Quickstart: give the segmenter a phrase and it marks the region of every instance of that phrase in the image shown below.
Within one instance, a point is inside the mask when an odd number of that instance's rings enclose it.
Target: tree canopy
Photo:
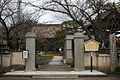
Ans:
[[[14,0],[0,0],[0,27],[2,27],[2,29],[4,33],[3,33],[6,40],[7,40],[7,44],[10,49],[12,46],[12,42],[13,44],[15,40],[11,41],[10,40],[12,39],[21,38],[24,36],[19,34],[22,33],[24,34],[26,32],[23,32],[23,29],[28,29],[28,25],[30,28],[30,26],[34,26],[34,25],[37,21],[35,20],[35,16],[33,19],[33,15],[36,15],[34,14],[28,13],[26,12],[22,13],[23,7],[22,5],[21,11],[17,9],[19,8],[18,7],[20,8],[21,7],[20,4],[18,6],[18,2],[17,2]]]
[[[57,12],[67,15],[69,17],[79,25],[78,27],[82,27],[80,28],[84,30],[91,40],[91,37],[92,39],[91,35],[94,35],[96,40],[101,41],[99,42],[104,43],[106,38],[109,34],[114,33],[119,30],[120,25],[118,24],[120,20],[119,19],[119,7],[114,3],[112,3],[108,0],[47,0],[42,2],[44,3],[42,4],[37,5],[30,3],[30,4],[35,7],[41,10],[41,9],[49,11]],[[75,26],[72,28],[77,29],[77,27]],[[77,31],[76,29],[75,31]]]

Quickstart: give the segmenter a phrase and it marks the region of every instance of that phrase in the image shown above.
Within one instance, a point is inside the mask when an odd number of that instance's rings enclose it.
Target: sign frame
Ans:
[[[29,50],[23,50],[22,53],[22,58],[25,59],[29,58]]]
[[[87,41],[84,43],[84,45],[85,51],[89,52],[93,51],[92,52],[96,51],[95,52],[99,50],[99,47],[100,43],[99,42],[92,39]],[[99,45],[97,47],[93,47],[93,45],[89,44],[91,45],[86,44],[90,42],[95,43]],[[88,47],[89,45],[89,49]],[[91,47],[92,45],[92,49]]]
[[[93,52],[99,51],[100,42],[96,41],[92,39],[87,41],[84,43],[84,45],[85,51],[90,52],[90,63],[91,61],[90,67],[90,71],[93,72]],[[93,43],[90,43],[91,42]],[[95,44],[97,45],[94,45]]]

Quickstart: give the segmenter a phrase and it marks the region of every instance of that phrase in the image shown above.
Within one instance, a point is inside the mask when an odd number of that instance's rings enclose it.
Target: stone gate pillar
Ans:
[[[115,34],[110,34],[109,38],[109,42],[110,46],[109,44],[110,48],[110,64],[111,72],[114,72],[117,64],[117,59],[116,46],[116,39]]]
[[[36,41],[36,34],[33,32],[29,32],[25,35],[26,37],[26,50],[30,51],[29,52],[28,58],[26,59],[26,63],[25,70],[28,71],[35,71],[36,70],[35,65],[35,55]]]
[[[75,33],[74,36],[74,50],[75,64],[75,68],[74,66],[75,70],[82,71],[80,70],[85,70],[84,67],[84,34],[82,33]]]
[[[65,37],[65,54],[66,62],[68,63],[72,61],[73,59],[73,52],[72,48],[73,44],[72,46],[72,40],[74,39],[74,35],[72,34],[67,34]]]

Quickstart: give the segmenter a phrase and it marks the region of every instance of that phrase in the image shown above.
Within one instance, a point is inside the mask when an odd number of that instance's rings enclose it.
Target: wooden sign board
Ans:
[[[88,40],[90,41],[86,41],[84,44],[85,48],[85,51],[98,51],[99,49],[99,44],[101,44],[97,41],[93,40]]]
[[[22,56],[22,57],[26,59],[27,57],[28,59],[29,51],[28,50],[24,50]]]

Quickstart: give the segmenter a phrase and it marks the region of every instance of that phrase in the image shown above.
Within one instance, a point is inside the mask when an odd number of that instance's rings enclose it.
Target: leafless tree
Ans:
[[[3,29],[5,32],[7,38],[8,46],[10,46],[10,45],[9,41],[10,37],[9,35],[12,30],[13,29],[19,25],[23,23],[21,22],[17,23],[17,16],[16,12],[17,14],[16,4],[11,1],[13,0],[0,0],[0,24],[2,25]]]
[[[41,10],[41,9],[49,11],[58,12],[64,14],[68,16],[74,21],[78,24],[79,24],[89,37],[90,39],[92,38],[91,35],[94,35],[96,39],[97,40],[105,42],[104,38],[108,32],[107,32],[109,29],[109,33],[113,33],[115,32],[117,28],[113,26],[110,29],[109,25],[110,23],[111,22],[107,21],[104,23],[102,15],[103,15],[107,14],[105,13],[107,10],[109,14],[110,12],[108,11],[116,10],[115,4],[114,6],[113,4],[108,1],[110,0],[45,0],[47,1],[43,1],[43,4],[35,5],[36,4],[28,3],[31,5]],[[89,25],[88,24],[92,25],[89,29],[88,26],[85,25]],[[77,32],[77,27],[75,27],[73,28],[76,29]],[[109,20],[108,18],[107,20]],[[113,24],[115,24],[114,22]],[[114,27],[114,31],[113,29]]]
[[[18,7],[18,3],[13,1],[16,1],[14,0],[0,0],[0,24],[3,28],[6,38],[8,45],[8,47],[11,47],[11,43],[10,41],[11,37],[14,37],[15,38],[19,36],[17,35],[22,32],[23,34],[23,29],[29,28],[30,26],[34,26],[33,25],[32,23],[33,23],[37,22],[39,17],[42,16],[40,15],[36,12],[37,13],[33,12],[29,13],[30,12],[24,11],[24,13],[19,13],[21,14],[20,17],[21,15],[21,20],[18,19],[19,15],[18,17],[18,10],[19,12]],[[26,4],[24,4],[24,9],[26,6]],[[27,27],[22,26],[24,25]],[[22,37],[20,34],[19,37],[21,36]],[[31,22],[32,20],[32,22],[31,24]],[[16,34],[16,37],[15,36]]]

